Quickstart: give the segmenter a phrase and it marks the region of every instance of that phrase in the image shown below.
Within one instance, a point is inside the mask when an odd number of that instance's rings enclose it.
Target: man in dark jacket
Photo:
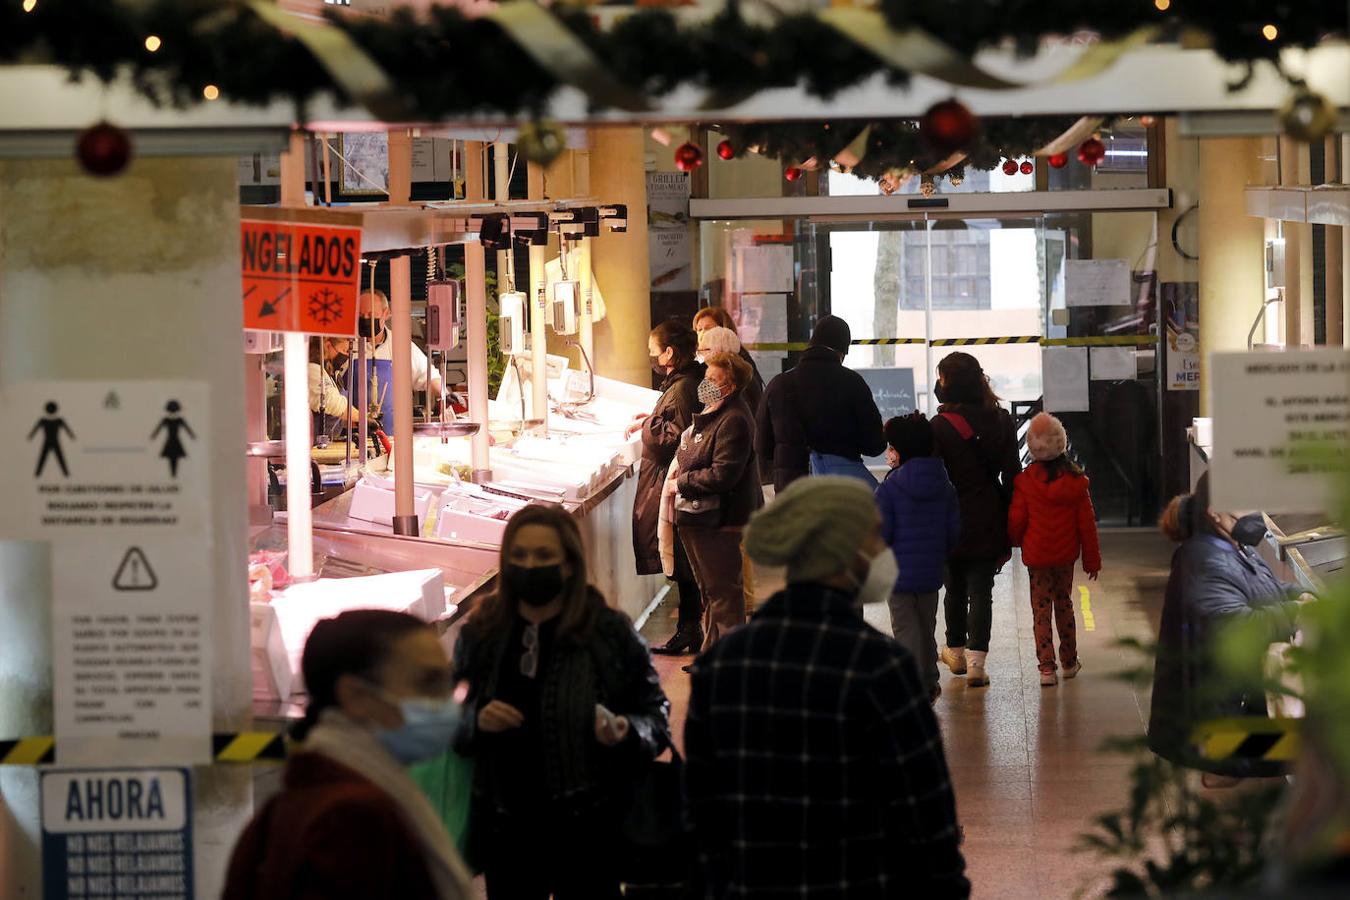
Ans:
[[[815,900],[846,898],[961,898],[969,895],[953,794],[938,727],[910,653],[865,623],[857,599],[872,557],[885,551],[872,494],[853,479],[826,477],[798,480],[750,522],[745,545],[755,563],[787,567],[788,587],[761,607],[748,624],[729,633],[694,663],[685,737],[688,810],[710,897]]]
[[[875,490],[876,482],[863,464],[863,456],[880,456],[886,448],[881,416],[868,385],[860,375],[842,365],[852,340],[848,323],[834,315],[818,320],[809,347],[793,369],[771,379],[758,410],[755,449],[759,458],[772,463],[775,488],[780,491],[797,478],[810,474],[837,474],[860,478]]]

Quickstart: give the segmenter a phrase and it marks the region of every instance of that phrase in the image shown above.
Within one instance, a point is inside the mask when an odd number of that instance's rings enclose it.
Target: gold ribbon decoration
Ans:
[[[248,6],[260,18],[279,30],[290,33],[310,51],[333,79],[345,92],[377,118],[386,121],[407,120],[409,111],[396,87],[387,74],[346,32],[329,24],[311,21],[279,8],[273,0],[250,0]]]
[[[872,125],[866,125],[851,142],[834,156],[833,160],[845,169],[849,170],[858,165],[866,154],[868,140],[872,129]]]
[[[1012,90],[1032,87],[1032,84],[1012,81],[985,71],[954,49],[923,31],[913,28],[898,30],[891,28],[880,11],[856,7],[831,7],[817,12],[818,19],[894,68],[938,79],[958,87],[992,90]],[[1093,77],[1105,71],[1127,52],[1150,41],[1160,33],[1158,26],[1146,26],[1118,40],[1100,41],[1087,49],[1067,68],[1041,84],[1061,84]]]
[[[1059,136],[1035,152],[1034,156],[1045,157],[1068,152],[1095,134],[1105,120],[1099,116],[1083,116]]]
[[[569,84],[583,91],[597,104],[630,112],[643,112],[651,110],[651,105],[642,95],[619,82],[615,76],[603,66],[589,48],[548,11],[531,0],[512,0],[495,8],[485,16],[504,30],[527,55],[561,82]]]

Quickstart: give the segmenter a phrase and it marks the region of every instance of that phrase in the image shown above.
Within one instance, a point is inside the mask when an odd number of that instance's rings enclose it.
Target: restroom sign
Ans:
[[[357,332],[357,303],[360,275],[361,230],[357,228],[252,220],[242,220],[241,225],[241,262],[244,327],[249,330],[276,331],[355,337]]]
[[[192,900],[194,887],[190,776],[186,768],[107,770],[45,770],[41,777],[43,895],[46,900],[86,900],[91,897],[124,900]]]

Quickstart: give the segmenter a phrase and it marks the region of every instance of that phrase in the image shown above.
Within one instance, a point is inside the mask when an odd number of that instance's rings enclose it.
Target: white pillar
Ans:
[[[252,697],[246,576],[247,538],[244,376],[237,178],[235,158],[137,158],[122,175],[103,179],[86,176],[72,160],[0,161],[0,388],[35,380],[181,379],[207,382],[210,388],[209,432],[198,435],[215,448],[210,483],[212,576],[199,586],[213,604],[211,634],[213,723],[217,731],[241,730],[250,724]],[[0,656],[0,735],[51,734],[50,567],[46,545],[0,541],[0,620],[4,643]],[[251,810],[252,771],[246,767],[198,767],[193,774],[196,888],[198,897],[218,897],[229,852]],[[40,863],[36,845],[40,826],[35,769],[0,766],[0,897],[41,897]]]
[[[481,242],[471,242],[464,246],[466,285],[468,387],[470,420],[480,423],[480,429],[470,440],[472,480],[479,483],[491,480],[489,453],[488,364],[487,302],[485,280],[485,254]]]
[[[594,364],[594,343],[593,302],[594,280],[591,260],[592,238],[583,236],[579,242],[578,265],[580,272],[580,287],[582,307],[579,322],[579,342],[587,358]]]
[[[395,508],[393,527],[396,534],[418,534],[422,523],[417,522],[414,503],[414,462],[412,430],[411,321],[411,263],[408,256],[399,256],[390,262],[391,335],[393,395],[395,399],[394,422]],[[411,180],[411,132],[403,129],[389,132],[389,205],[405,205],[410,202]]]

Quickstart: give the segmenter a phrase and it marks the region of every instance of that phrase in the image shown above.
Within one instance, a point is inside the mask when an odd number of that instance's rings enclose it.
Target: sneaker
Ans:
[[[1063,676],[1066,680],[1075,678],[1082,668],[1081,661],[1076,661],[1072,667],[1065,667],[1063,670]]]
[[[964,648],[957,648],[943,647],[940,654],[941,663],[947,665],[953,675],[963,675],[967,673],[967,664]]]
[[[1040,674],[1040,684],[1044,687],[1052,687],[1058,685],[1058,677],[1055,671],[1042,671]],[[1071,677],[1066,673],[1065,678]]]

